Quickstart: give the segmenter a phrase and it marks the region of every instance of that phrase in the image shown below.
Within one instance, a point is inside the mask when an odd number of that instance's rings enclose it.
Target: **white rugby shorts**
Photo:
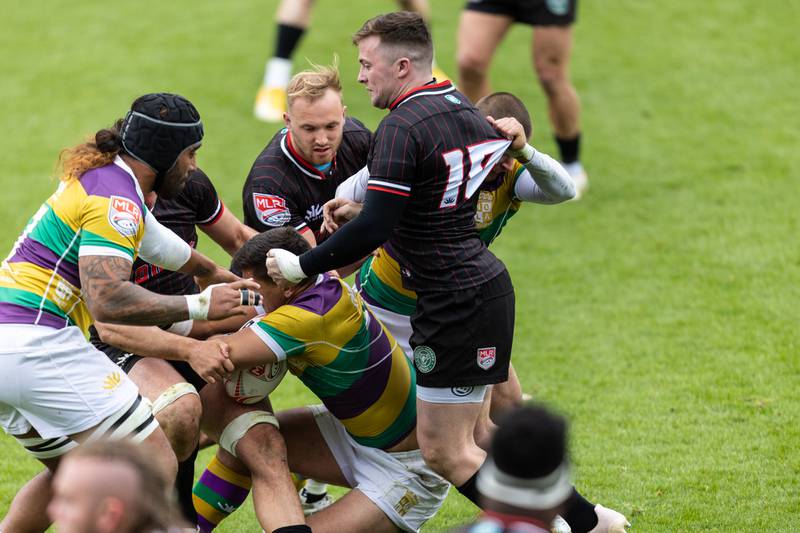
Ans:
[[[11,435],[26,434],[32,427],[45,439],[75,434],[99,425],[105,419],[131,404],[138,397],[138,389],[122,370],[88,342],[80,329],[73,326],[60,329],[34,325],[0,324],[0,426]]]
[[[438,511],[444,502],[451,484],[437,474],[426,465],[420,450],[389,453],[380,449],[363,446],[354,441],[341,423],[322,405],[309,406],[319,428],[340,469],[351,486],[366,495],[402,531],[415,532]]]

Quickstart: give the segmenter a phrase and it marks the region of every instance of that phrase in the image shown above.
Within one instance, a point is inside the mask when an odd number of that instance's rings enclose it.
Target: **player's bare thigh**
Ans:
[[[309,25],[314,0],[282,0],[278,8],[276,15],[276,22],[293,26],[305,28]]]
[[[303,407],[275,413],[280,425],[280,430],[286,443],[290,470],[305,477],[348,488],[349,484],[341,471],[320,430],[313,414],[309,408]]]
[[[357,533],[361,532],[368,533],[391,533],[399,530],[383,512],[365,495],[356,488],[338,500],[332,505],[307,518],[308,524],[315,533],[337,533],[343,531]]]
[[[460,67],[478,70],[487,70],[490,62],[499,44],[514,21],[508,16],[468,10],[464,10],[461,15],[457,34],[458,54],[458,62]]]

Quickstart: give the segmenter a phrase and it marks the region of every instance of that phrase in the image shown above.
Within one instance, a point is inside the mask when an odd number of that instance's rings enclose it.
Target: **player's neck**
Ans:
[[[156,175],[155,171],[147,165],[136,159],[126,154],[120,154],[120,156],[133,172],[138,182],[143,194],[147,194],[153,191]]]
[[[405,82],[391,101],[395,101],[411,91],[434,81],[433,74],[429,72],[425,74],[419,74],[409,78],[406,83]]]

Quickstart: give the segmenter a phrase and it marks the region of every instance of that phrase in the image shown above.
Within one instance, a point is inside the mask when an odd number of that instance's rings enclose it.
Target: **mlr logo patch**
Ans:
[[[131,237],[137,233],[141,217],[141,212],[139,206],[134,202],[126,198],[112,195],[109,199],[108,220],[112,227],[125,237]]]
[[[259,193],[253,193],[254,206],[258,217],[261,222],[269,226],[278,227],[282,226],[290,220],[291,216],[289,209],[287,208],[285,199],[278,196]]]
[[[496,347],[488,347],[486,348],[479,348],[477,352],[477,365],[484,370],[488,370],[495,364],[496,360]]]

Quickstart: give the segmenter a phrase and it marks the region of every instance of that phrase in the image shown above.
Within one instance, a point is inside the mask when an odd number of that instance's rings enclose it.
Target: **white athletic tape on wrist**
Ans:
[[[536,151],[531,145],[526,143],[524,147],[518,150],[513,150],[511,149],[507,150],[508,155],[514,158],[524,165],[532,160],[536,153]]]
[[[169,326],[166,330],[167,331],[177,335],[184,336],[184,337],[188,336],[192,329],[194,320],[190,319],[187,320],[176,322]]]
[[[26,438],[14,437],[30,454],[39,459],[48,459],[61,456],[78,446],[78,443],[66,437],[59,437],[47,439],[38,437]]]
[[[573,486],[570,480],[570,469],[567,463],[563,463],[550,474],[539,478],[519,478],[505,473],[499,470],[491,458],[488,458],[479,472],[476,487],[481,494],[489,495],[494,500],[519,508],[535,510],[544,510],[553,508],[564,502],[571,493]]]
[[[152,412],[155,417],[157,415],[163,410],[180,398],[186,395],[192,394],[199,396],[195,387],[191,384],[187,382],[179,382],[168,387],[154,400],[152,407]]]
[[[277,264],[280,271],[286,281],[293,283],[298,283],[307,277],[300,265],[298,256],[291,252],[281,249],[272,249],[270,251]]]
[[[213,288],[224,284],[214,284],[209,286],[199,294],[187,295],[185,296],[187,303],[189,314],[189,318],[195,320],[207,320],[209,309],[211,302],[211,297]]]
[[[270,424],[279,429],[279,424],[273,413],[265,411],[251,411],[241,415],[230,422],[222,432],[219,441],[219,445],[235,457],[237,456],[235,449],[238,442],[247,432],[251,428],[259,424]]]

